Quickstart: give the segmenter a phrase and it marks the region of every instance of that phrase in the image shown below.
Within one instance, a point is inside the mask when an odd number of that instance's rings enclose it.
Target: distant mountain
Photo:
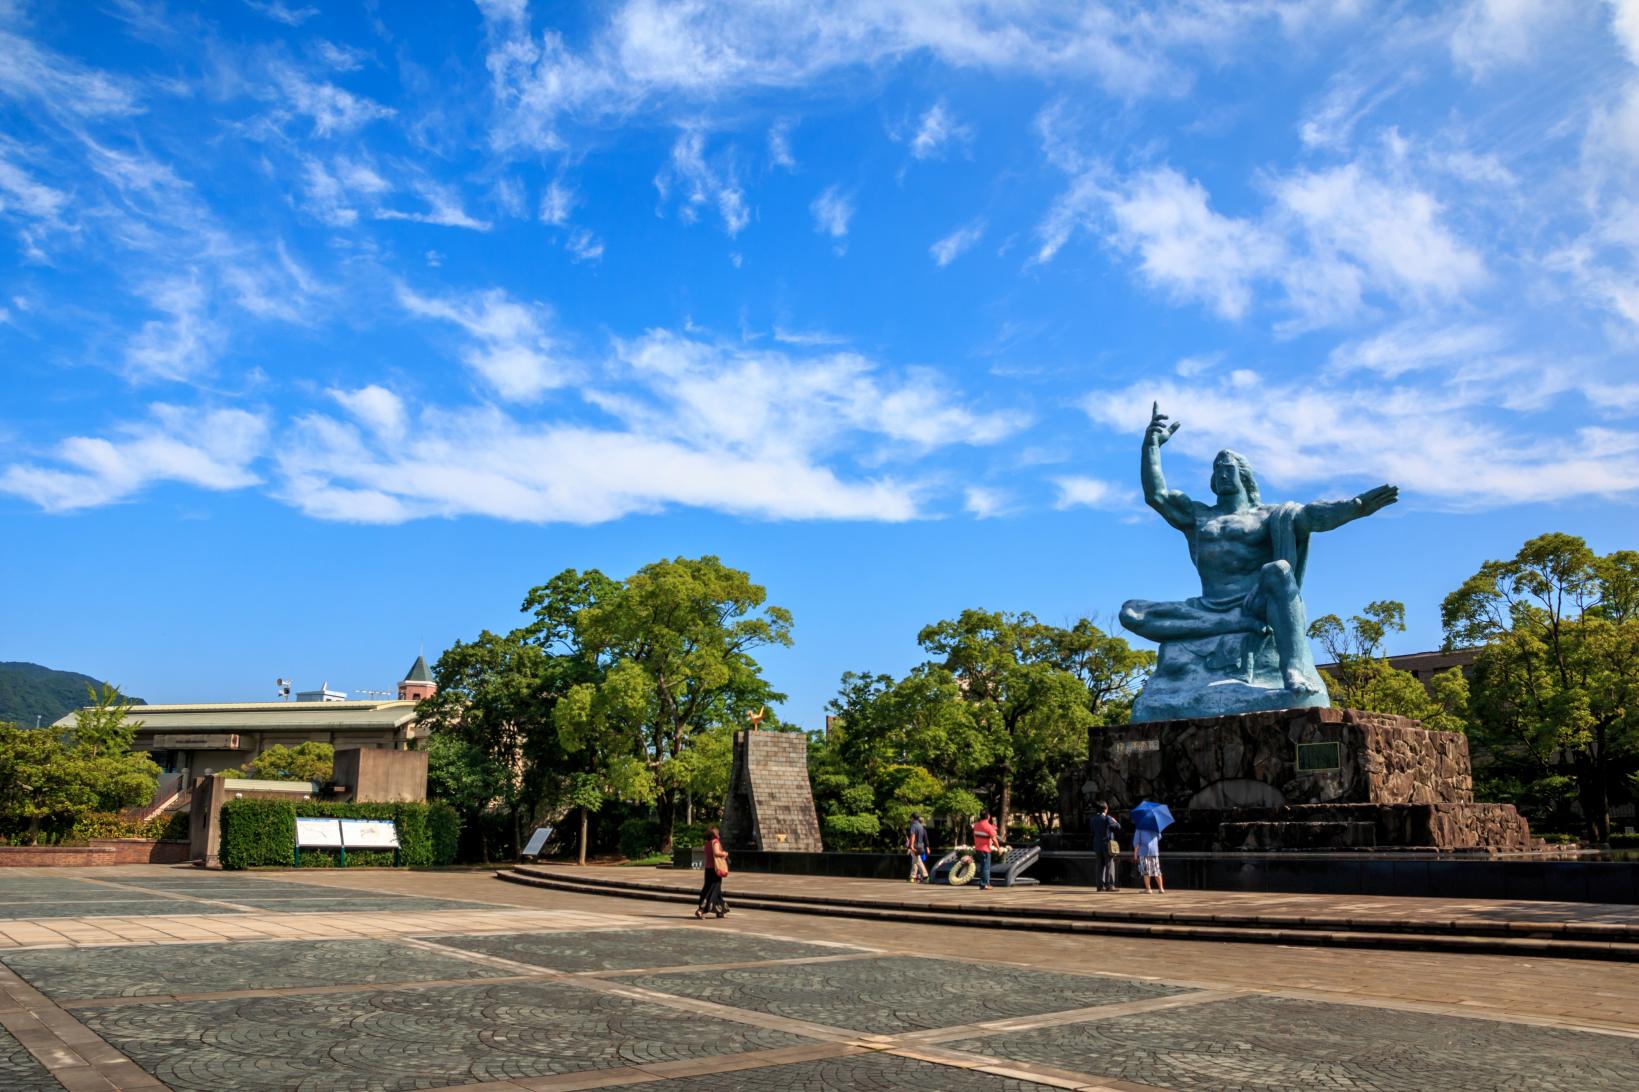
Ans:
[[[80,673],[50,669],[40,665],[24,662],[0,662],[0,722],[11,721],[26,727],[35,727],[37,716],[40,726],[49,725],[64,715],[87,703],[87,686],[98,687],[103,685],[100,681]],[[135,704],[144,704],[143,699],[126,697]]]

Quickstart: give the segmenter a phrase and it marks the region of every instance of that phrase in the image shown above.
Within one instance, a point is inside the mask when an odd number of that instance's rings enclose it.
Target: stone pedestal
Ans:
[[[1146,799],[1168,804],[1178,821],[1165,837],[1177,849],[1226,850],[1402,848],[1520,850],[1533,848],[1527,825],[1511,805],[1475,803],[1466,737],[1459,734],[1426,730],[1409,718],[1347,709],[1308,708],[1096,728],[1089,732],[1089,762],[1076,785],[1066,785],[1065,830],[1082,831],[1092,801],[1101,800],[1122,811]]]
[[[772,852],[822,852],[821,837],[807,772],[807,738],[803,733],[753,730],[737,731],[734,736],[734,762],[721,831],[726,849]]]

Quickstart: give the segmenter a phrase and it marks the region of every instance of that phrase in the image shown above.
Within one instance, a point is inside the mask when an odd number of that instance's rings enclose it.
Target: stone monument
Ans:
[[[734,734],[733,765],[721,831],[726,849],[777,852],[822,852],[821,837],[807,770],[807,737],[801,732],[764,731],[757,728],[761,715],[752,715],[752,728]]]
[[[1104,799],[1121,808],[1149,799],[1168,804],[1180,821],[1166,835],[1177,849],[1221,850],[1424,848],[1498,851],[1533,848],[1528,826],[1511,805],[1475,803],[1466,737],[1428,730],[1412,719],[1366,711],[1333,708],[1310,652],[1302,590],[1311,537],[1376,512],[1398,500],[1397,487],[1383,484],[1344,501],[1264,504],[1249,461],[1233,451],[1220,451],[1213,463],[1211,505],[1168,488],[1161,467],[1161,448],[1180,427],[1155,406],[1141,446],[1141,478],[1146,502],[1185,536],[1202,594],[1179,602],[1127,601],[1119,616],[1126,629],[1160,644],[1157,663],[1125,726],[1089,730],[1089,765],[1067,777],[1062,794],[1066,830],[1079,830],[1091,799]]]

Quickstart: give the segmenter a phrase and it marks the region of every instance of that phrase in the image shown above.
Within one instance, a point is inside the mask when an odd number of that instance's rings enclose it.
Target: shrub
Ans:
[[[674,848],[698,848],[704,845],[706,828],[711,824],[704,822],[674,825],[673,836]]]
[[[870,848],[880,835],[880,825],[875,815],[868,814],[832,815],[824,819],[824,840],[827,848],[837,851],[852,851]]]
[[[229,800],[222,808],[219,858],[225,870],[291,864],[294,854],[295,820],[298,816],[388,820],[395,823],[400,843],[400,863],[407,867],[439,866],[454,863],[461,825],[455,811],[442,803],[336,803],[247,799]],[[392,850],[353,850],[348,855],[349,864],[390,866],[395,862]],[[301,854],[301,867],[330,867],[339,862],[339,854],[324,850],[312,850]]]
[[[660,824],[654,819],[640,816],[627,819],[619,827],[618,842],[621,854],[630,859],[645,857],[657,851],[661,843]]]
[[[189,836],[189,817],[187,812],[163,814],[141,822],[135,822],[113,812],[91,812],[77,817],[67,836],[68,841],[85,842],[95,839],[140,838],[154,840],[187,840]]]

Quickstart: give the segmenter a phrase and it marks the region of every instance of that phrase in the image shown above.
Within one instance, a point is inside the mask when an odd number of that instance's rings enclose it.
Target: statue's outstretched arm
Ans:
[[[1385,484],[1366,491],[1358,496],[1349,500],[1313,502],[1305,505],[1298,517],[1299,530],[1313,533],[1333,530],[1351,521],[1374,513],[1398,501],[1398,486]]]
[[[1183,492],[1168,489],[1161,466],[1160,448],[1181,427],[1179,422],[1168,423],[1167,416],[1159,412],[1158,403],[1152,403],[1152,419],[1146,430],[1141,451],[1141,479],[1146,503],[1160,514],[1168,523],[1181,530],[1193,529],[1193,501]]]

